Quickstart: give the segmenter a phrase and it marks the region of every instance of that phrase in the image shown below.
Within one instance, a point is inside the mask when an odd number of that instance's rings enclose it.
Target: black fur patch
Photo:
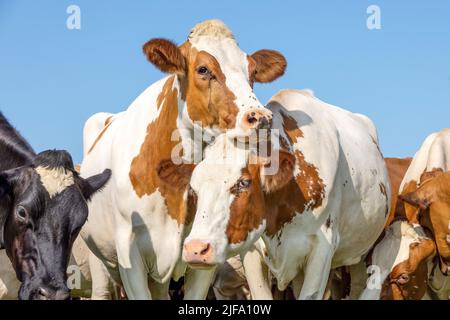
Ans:
[[[38,154],[35,159],[34,164],[36,167],[39,166],[45,167],[51,169],[63,167],[67,170],[74,171],[74,166],[73,161],[71,155],[67,151],[63,150],[47,150]]]

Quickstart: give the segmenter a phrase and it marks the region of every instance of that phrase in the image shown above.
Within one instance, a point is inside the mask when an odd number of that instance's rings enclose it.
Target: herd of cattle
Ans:
[[[117,114],[97,113],[86,122],[83,135],[84,158],[79,168],[75,168],[70,155],[64,151],[45,151],[37,154],[4,117],[0,115],[0,249],[0,285],[0,299],[67,299],[71,297],[99,299],[165,299],[183,296],[187,299],[419,299],[450,299],[450,135],[448,128],[430,135],[412,159],[384,158],[379,147],[376,128],[369,118],[323,102],[307,90],[281,90],[264,106],[253,93],[254,82],[271,82],[284,74],[288,62],[278,51],[264,49],[248,55],[240,49],[231,31],[219,20],[209,20],[195,26],[180,47],[165,39],[152,39],[142,47],[147,59],[167,76],[153,84],[140,95],[126,111]],[[248,141],[253,132],[270,131],[270,138],[259,135],[268,152],[252,147]],[[78,271],[77,286],[68,288],[68,270]]]

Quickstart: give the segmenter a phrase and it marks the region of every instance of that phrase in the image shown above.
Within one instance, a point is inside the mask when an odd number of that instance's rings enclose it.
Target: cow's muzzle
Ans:
[[[189,241],[185,243],[183,250],[183,259],[191,268],[198,269],[207,269],[211,268],[215,266],[213,259],[214,258],[212,245],[210,243],[194,239]]]
[[[272,113],[270,110],[263,108],[259,108],[257,109],[253,109],[245,113],[243,118],[242,125],[243,129],[270,129],[272,122]]]

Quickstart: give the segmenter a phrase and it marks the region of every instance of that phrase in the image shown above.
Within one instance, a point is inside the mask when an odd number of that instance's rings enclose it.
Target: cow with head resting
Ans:
[[[291,283],[296,297],[300,299],[322,299],[327,285],[330,269],[357,263],[373,244],[383,229],[389,211],[390,193],[386,167],[378,147],[376,130],[373,124],[367,117],[347,111],[320,101],[309,92],[294,90],[283,90],[272,98],[267,106],[273,113],[273,129],[278,131],[279,139],[270,139],[270,156],[262,156],[257,149],[248,148],[233,137],[221,134],[206,151],[205,159],[196,166],[164,164],[159,176],[168,182],[183,181],[192,202],[196,204],[196,211],[192,230],[184,242],[183,259],[193,268],[208,269],[222,263],[229,257],[247,251],[261,236],[265,243],[267,251],[266,262],[277,281],[279,289],[283,290]]]
[[[431,298],[448,299],[450,295],[450,283],[448,279],[450,250],[450,232],[449,228],[450,214],[450,171],[450,162],[447,155],[450,151],[450,130],[445,129],[427,137],[419,150],[411,161],[406,159],[400,163],[411,162],[397,190],[398,198],[390,215],[394,220],[380,239],[369,256],[370,263],[381,268],[386,271],[381,277],[382,287],[371,289],[367,287],[360,298],[367,299],[392,299],[397,300]],[[403,221],[401,225],[403,229],[410,232],[400,232],[400,223],[395,221]],[[398,170],[399,166],[387,166],[392,170]],[[405,171],[403,164],[401,171]],[[390,172],[391,177],[395,174]],[[397,257],[394,262],[393,257]]]
[[[83,179],[75,171],[71,157],[66,151],[52,150],[36,154],[28,143],[10,124],[0,112],[0,247],[5,250],[15,272],[17,278],[21,283],[18,294],[19,299],[67,299],[71,296],[66,283],[67,278],[66,271],[73,243],[88,215],[87,201],[108,182],[111,172],[107,169],[102,173]]]
[[[81,166],[81,174],[85,176],[97,172],[104,164],[113,169],[112,181],[102,194],[94,198],[90,206],[89,220],[81,234],[91,249],[107,269],[113,280],[124,285],[128,298],[132,299],[167,298],[169,279],[182,277],[187,266],[180,260],[182,243],[193,217],[192,205],[183,189],[184,182],[176,180],[169,184],[162,184],[157,171],[161,161],[167,159],[201,160],[204,139],[194,139],[197,132],[212,140],[217,134],[228,131],[235,136],[248,136],[253,128],[267,127],[271,121],[271,112],[260,103],[253,91],[253,84],[257,82],[271,82],[283,74],[286,67],[286,61],[280,53],[270,50],[261,50],[247,56],[239,47],[231,31],[219,20],[204,21],[193,28],[186,42],[179,46],[167,40],[155,39],[148,41],[143,48],[146,58],[161,71],[170,74],[147,88],[124,112],[114,115],[103,113],[95,115],[87,121],[84,132],[85,156]],[[186,298],[206,298],[209,285],[198,282],[198,278],[210,280],[214,274],[210,270],[189,272],[186,277]],[[149,277],[152,284],[149,289],[147,285]]]
[[[434,241],[428,232],[420,226],[415,227],[404,219],[396,219],[387,227],[381,238],[371,251],[367,261],[373,272],[367,283],[370,284],[365,288],[360,297],[363,300],[416,300],[421,299],[427,290],[428,266],[436,252]]]
[[[450,213],[448,199],[450,192],[450,186],[447,173],[450,169],[450,129],[443,129],[442,131],[429,135],[415,156],[401,184],[401,199],[407,203],[403,206],[399,208],[399,214],[405,216],[412,224],[419,224],[428,229],[432,232],[435,239],[440,260],[440,269],[445,274],[450,274],[450,240],[449,233]]]

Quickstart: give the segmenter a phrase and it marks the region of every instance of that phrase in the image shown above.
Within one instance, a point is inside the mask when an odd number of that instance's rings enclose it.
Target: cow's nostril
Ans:
[[[249,116],[248,118],[248,122],[251,124],[255,123],[257,121],[256,117],[252,116]]]
[[[201,254],[202,256],[207,254],[210,249],[210,244],[208,244],[210,243],[206,244],[205,248],[201,251]]]

